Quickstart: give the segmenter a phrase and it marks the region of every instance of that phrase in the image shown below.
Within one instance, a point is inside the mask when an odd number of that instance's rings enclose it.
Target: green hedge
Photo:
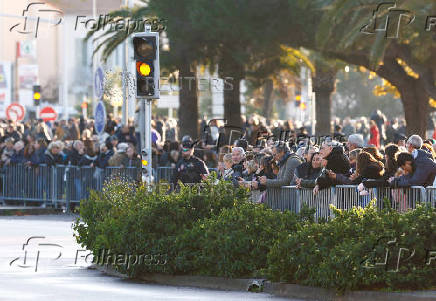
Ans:
[[[314,223],[313,218],[314,211],[306,208],[298,215],[270,210],[261,205],[249,203],[247,191],[235,188],[229,183],[212,179],[205,182],[202,187],[182,187],[180,193],[167,193],[151,192],[142,187],[136,188],[126,182],[114,181],[108,184],[102,192],[92,192],[89,199],[80,204],[80,218],[75,222],[76,238],[79,243],[97,255],[101,249],[108,249],[117,254],[165,254],[166,264],[133,265],[128,268],[116,265],[118,269],[134,277],[150,272],[231,277],[267,277],[272,280],[331,288],[341,291],[368,288],[409,289],[428,288],[435,284],[436,259],[426,266],[430,249],[435,251],[432,256],[436,258],[436,210],[424,206],[403,214],[388,210],[378,211],[373,203],[366,208],[347,211],[335,210],[336,219],[322,223]],[[395,254],[401,247],[415,252],[411,259],[401,261],[397,272]],[[384,261],[385,247],[391,254],[385,266],[373,264]],[[403,249],[403,258],[411,255]]]
[[[332,221],[322,224],[308,224],[295,231],[282,233],[268,254],[268,276],[274,281],[281,281],[328,288],[333,288],[339,291],[362,289],[385,288],[392,290],[397,289],[419,289],[431,287],[436,284],[436,260],[429,265],[426,264],[431,250],[436,251],[436,210],[428,207],[421,207],[403,214],[388,210],[379,211],[376,207],[374,201],[366,208],[357,208],[347,211],[334,210],[336,216]],[[398,266],[398,256],[401,247],[403,248],[400,259]],[[388,255],[386,264],[382,264],[385,260],[387,251]],[[415,253],[412,257],[413,249]]]

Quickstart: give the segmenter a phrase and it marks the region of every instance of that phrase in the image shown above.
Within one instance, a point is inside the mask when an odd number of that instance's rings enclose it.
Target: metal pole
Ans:
[[[127,67],[129,64],[129,58],[128,60],[129,52],[129,38],[127,37],[122,48],[123,48],[123,61],[122,59],[123,67],[123,85],[122,89],[123,93],[122,114],[122,122],[123,126],[128,124],[129,109],[129,89],[128,72],[129,68]],[[125,0],[125,6],[128,8],[133,8],[132,1],[129,0]]]
[[[152,108],[150,99],[140,99],[140,107],[139,122],[141,141],[142,153],[141,151],[142,161],[142,183],[152,184],[152,147],[151,124],[151,115]]]

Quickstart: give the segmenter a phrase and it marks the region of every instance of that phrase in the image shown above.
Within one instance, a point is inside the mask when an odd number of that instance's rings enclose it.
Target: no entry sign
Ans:
[[[56,120],[58,115],[56,111],[51,107],[49,106],[47,106],[42,109],[41,108],[40,114],[40,118],[44,120],[45,122],[48,121],[52,121]]]
[[[21,105],[17,103],[13,103],[9,105],[6,110],[6,115],[9,120],[18,121],[20,121],[24,119],[25,113],[25,108]]]

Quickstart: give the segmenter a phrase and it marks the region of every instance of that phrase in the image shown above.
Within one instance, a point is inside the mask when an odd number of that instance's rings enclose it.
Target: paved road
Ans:
[[[180,301],[189,300],[205,301],[220,300],[226,301],[235,300],[273,300],[277,301],[290,299],[277,298],[263,293],[228,292],[182,287],[176,287],[137,283],[105,275],[96,270],[87,269],[88,264],[80,256],[75,264],[76,251],[81,249],[74,240],[71,225],[74,217],[62,215],[49,216],[0,217],[0,300],[51,300],[56,301],[79,300],[92,301],[121,300],[125,301],[136,300],[146,301],[169,300],[176,300]],[[23,245],[31,237],[35,237],[28,241],[23,250]]]

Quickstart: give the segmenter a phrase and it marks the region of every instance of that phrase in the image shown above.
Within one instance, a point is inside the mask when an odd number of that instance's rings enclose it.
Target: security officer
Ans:
[[[194,144],[192,139],[187,139],[182,142],[182,152],[181,150],[182,157],[177,163],[175,169],[172,183],[176,187],[179,180],[184,184],[189,183],[199,183],[209,174],[208,169],[203,161],[197,157],[193,155],[194,151]]]

